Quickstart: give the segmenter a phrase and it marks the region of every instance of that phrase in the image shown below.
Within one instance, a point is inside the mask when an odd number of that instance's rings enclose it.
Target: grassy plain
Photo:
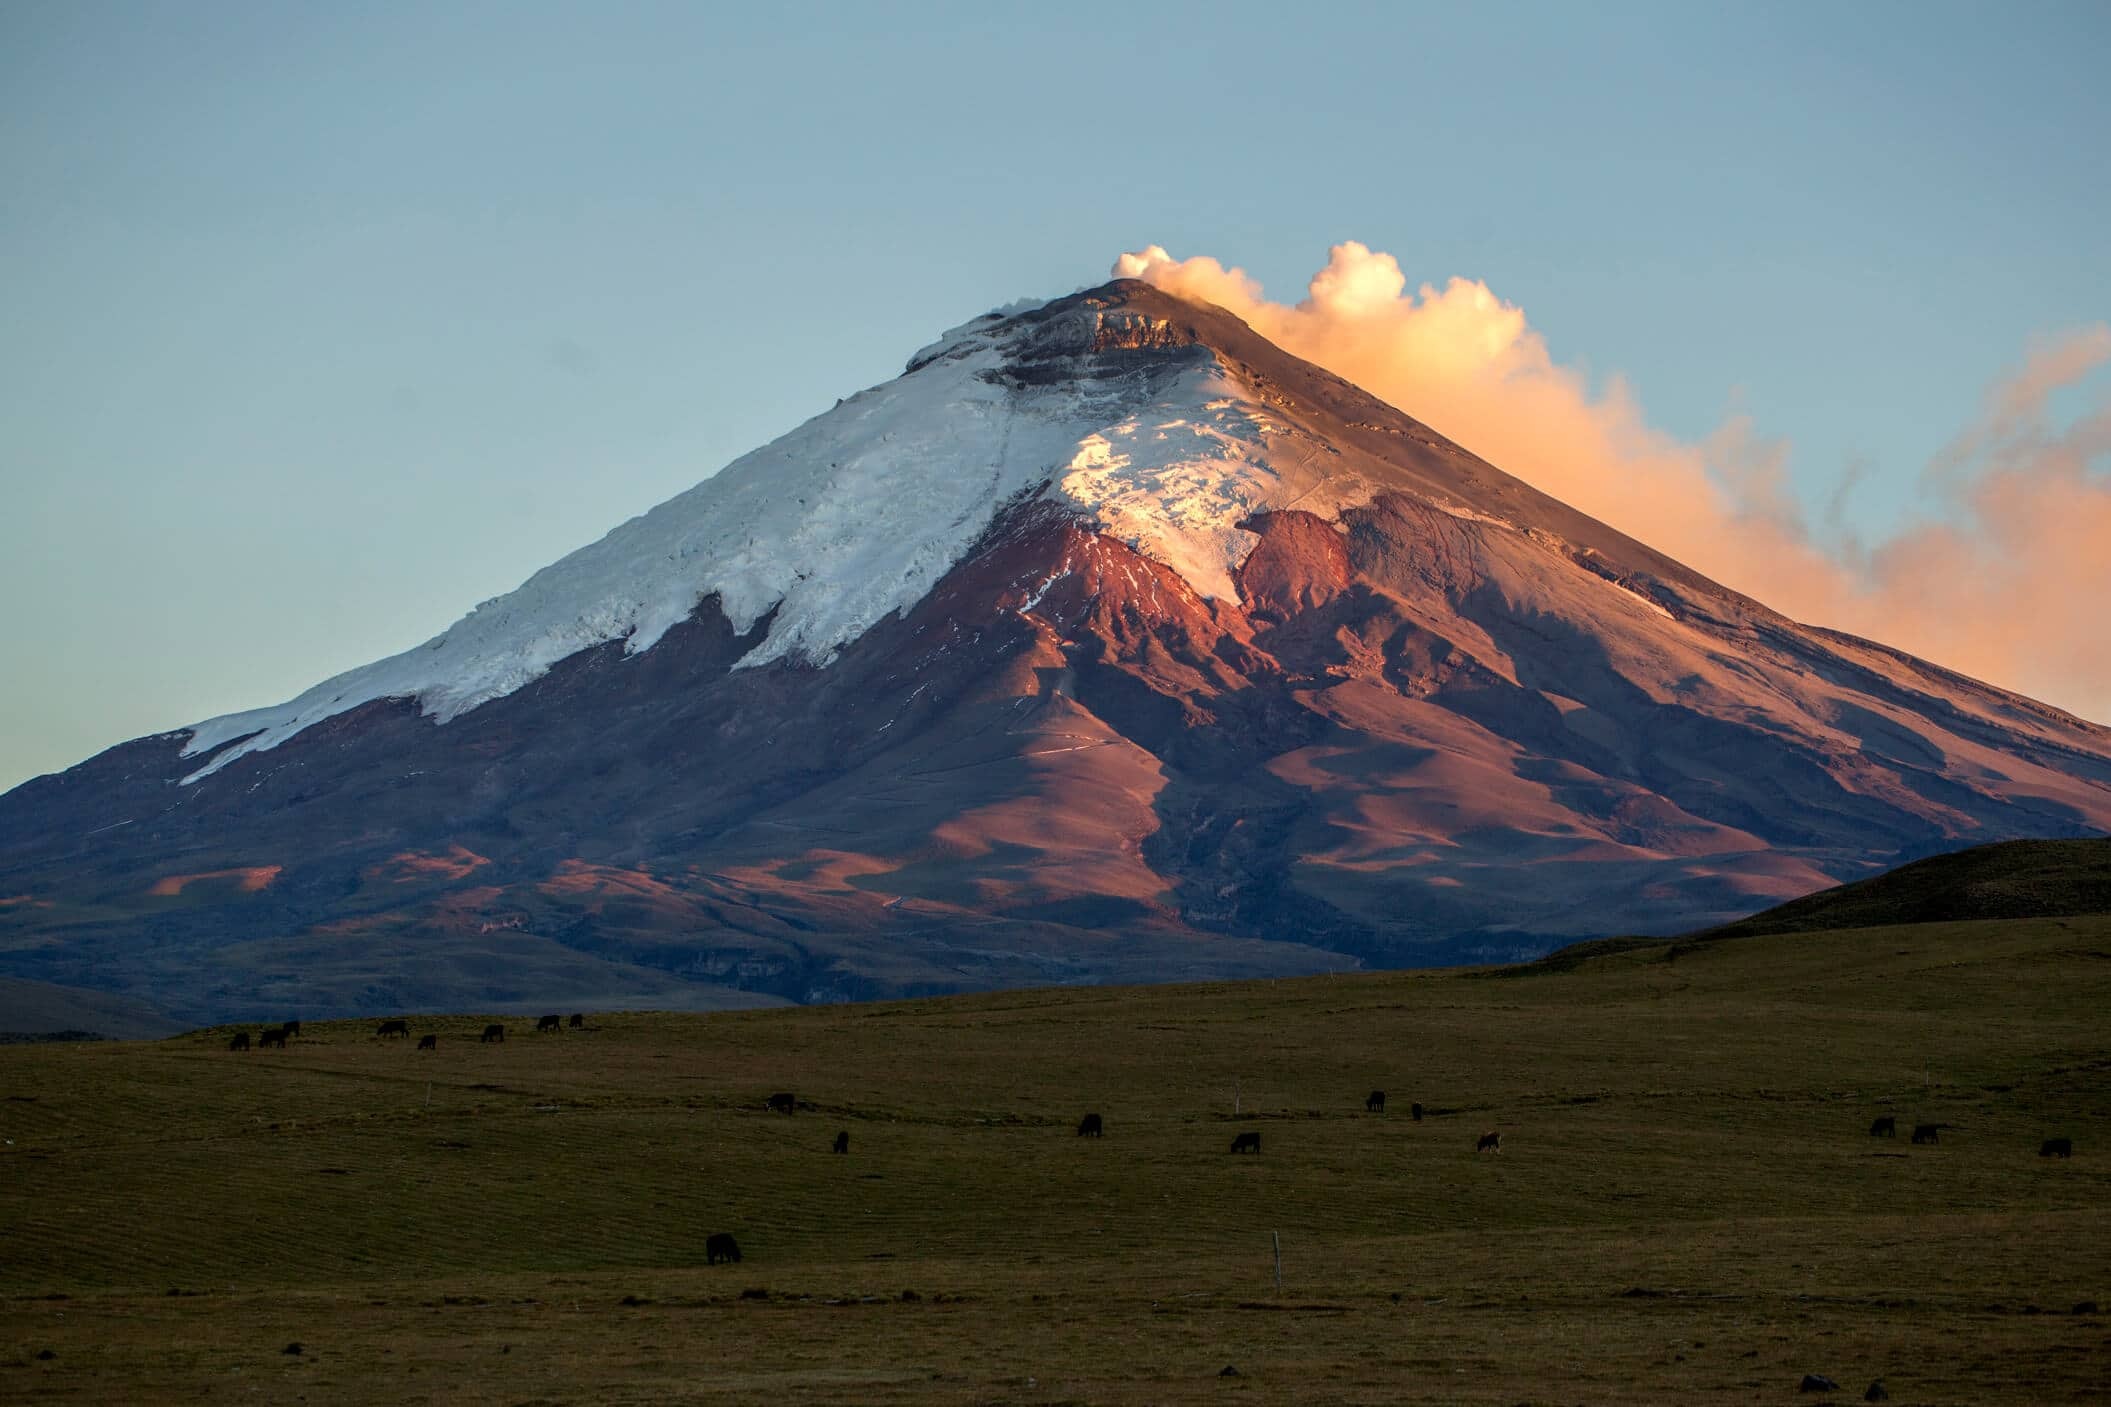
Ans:
[[[373,1023],[314,1025],[289,1050],[228,1054],[223,1029],[154,1042],[0,1047],[0,1399],[15,1402],[1225,1402],[1788,1402],[1807,1371],[1837,1378],[1851,1401],[1880,1376],[1896,1402],[2101,1402],[2111,1377],[2111,1321],[2075,1306],[2111,1302],[2111,918],[2076,918],[1883,928],[1652,946],[1503,972],[1394,973],[1206,986],[1018,992],[920,1002],[703,1015],[597,1014],[585,1031],[476,1044],[484,1016],[412,1021],[441,1037],[435,1054],[372,1037]],[[745,1263],[705,1267],[706,1234],[737,1234]],[[1228,1156],[1233,1134],[1260,1131],[1261,1157]],[[1072,1135],[1086,1110],[1106,1116],[1103,1141]],[[2050,1135],[2074,1139],[2071,1161],[2036,1156]],[[804,1101],[790,1118],[761,1107],[776,1089]],[[1945,1124],[1937,1146],[1909,1144],[1915,1122]],[[1887,1111],[1903,1126],[1896,1142],[1865,1133]],[[1474,1154],[1482,1130],[1503,1132],[1500,1155]],[[1389,1091],[1390,1113],[1363,1112],[1371,1088]]]

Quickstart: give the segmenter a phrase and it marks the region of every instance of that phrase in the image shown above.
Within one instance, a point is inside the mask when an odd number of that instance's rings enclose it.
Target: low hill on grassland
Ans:
[[[2111,914],[2111,838],[2055,840],[2018,840],[1928,857],[1868,879],[1817,892],[1710,931],[1710,936],[1725,937],[1864,927],[1872,925]]]
[[[478,1043],[483,1015],[413,1020],[440,1048],[423,1054],[361,1022],[313,1026],[285,1052],[228,1053],[225,1027],[151,1044],[0,1047],[0,1393],[20,1401],[191,1401],[234,1382],[281,1400],[1059,1402],[1429,1402],[1786,1400],[1809,1371],[1914,1402],[2081,1402],[2100,1392],[2107,1321],[2076,1305],[2111,1301],[2111,917],[1936,924],[1638,947],[1546,969],[1392,973],[1178,987],[1040,990],[897,1003],[698,1015],[592,1014],[582,1031]],[[1867,1135],[1878,1114],[1942,1127],[1932,1147]],[[734,1232],[747,1255],[737,1268],[703,1265],[706,1235]],[[1227,1154],[1239,1132],[1262,1134],[1260,1157]],[[1105,1116],[1105,1139],[1073,1135],[1085,1111]],[[2036,1156],[2053,1135],[2073,1140],[2071,1160]],[[762,1107],[780,1089],[801,1101],[791,1118]],[[1502,1132],[1500,1154],[1474,1154],[1482,1131]],[[1371,1088],[1389,1092],[1387,1114],[1363,1112]]]

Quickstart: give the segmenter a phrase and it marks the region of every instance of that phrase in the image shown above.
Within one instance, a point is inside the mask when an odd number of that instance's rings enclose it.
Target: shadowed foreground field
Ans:
[[[436,1054],[347,1022],[311,1028],[287,1050],[228,1054],[223,1030],[156,1042],[0,1049],[0,1397],[10,1401],[551,1402],[1793,1402],[1803,1373],[1835,1377],[1847,1402],[1880,1376],[1896,1402],[2101,1402],[2111,1359],[2111,1285],[2111,919],[2074,918],[1893,928],[1659,946],[1504,973],[1388,974],[1197,987],[1012,993],[924,1002],[699,1016],[598,1015],[582,1030],[477,1045],[484,1016],[411,1022],[441,1035]],[[714,1230],[738,1235],[745,1263],[706,1268],[702,1244]],[[1104,1140],[1073,1136],[1085,1111],[1106,1116]],[[2048,1136],[2073,1138],[2072,1160],[2036,1156]],[[1261,1157],[1227,1155],[1243,1131],[1262,1134]],[[800,1096],[790,1118],[762,1108],[777,1089]],[[1898,1116],[1896,1141],[1866,1134],[1879,1113]],[[1933,1147],[1906,1138],[1915,1122],[1944,1125]],[[1473,1153],[1483,1130],[1502,1131],[1500,1154]],[[1389,1092],[1391,1113],[1363,1112],[1371,1088]]]

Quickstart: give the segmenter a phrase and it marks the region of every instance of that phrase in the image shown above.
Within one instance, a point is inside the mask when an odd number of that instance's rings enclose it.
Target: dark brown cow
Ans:
[[[251,1048],[251,1039],[247,1031],[237,1033],[229,1040],[227,1048],[231,1052],[248,1052]]]
[[[849,1135],[847,1130],[837,1132],[832,1148],[833,1153],[841,1155],[847,1154],[849,1147]]]
[[[259,1033],[258,1040],[258,1047],[263,1048],[276,1047],[281,1049],[285,1048],[287,1041],[287,1034],[283,1028],[267,1028]]]
[[[767,1106],[770,1111],[789,1115],[796,1112],[796,1100],[794,1094],[787,1092],[779,1092],[768,1097]]]
[[[1870,1136],[1877,1137],[1896,1137],[1896,1116],[1880,1116],[1874,1120],[1869,1129]]]
[[[427,1033],[419,1038],[417,1045],[419,1051],[431,1050],[436,1051],[437,1047],[437,1038],[436,1034]]]
[[[716,1265],[722,1262],[739,1263],[742,1259],[742,1254],[736,1239],[729,1233],[716,1233],[709,1235],[706,1242],[707,1264]]]
[[[1258,1155],[1261,1150],[1260,1132],[1255,1131],[1236,1134],[1229,1149],[1232,1154],[1247,1153]]]
[[[1419,1102],[1411,1103],[1411,1116],[1413,1121],[1420,1122],[1424,1116],[1424,1107]]]
[[[1366,1098],[1366,1112],[1371,1113],[1383,1114],[1385,1108],[1386,1096],[1384,1090],[1373,1090]]]
[[[584,1022],[584,1013],[572,1013],[569,1019],[569,1026],[573,1029],[579,1029],[583,1028]]]
[[[491,1023],[485,1028],[480,1037],[480,1043],[503,1043],[505,1038],[505,1026],[501,1023]]]
[[[2045,1139],[2041,1144],[2038,1156],[2046,1158],[2053,1157],[2068,1158],[2072,1156],[2072,1140],[2067,1137]]]
[[[297,1020],[290,1020],[283,1023],[282,1030],[290,1037],[299,1037],[301,1033],[301,1022]]]
[[[1476,1147],[1476,1152],[1500,1152],[1500,1132],[1490,1131],[1480,1135]]]
[[[1917,1145],[1939,1143],[1939,1131],[1942,1126],[1938,1124],[1916,1124],[1912,1132],[1910,1143]]]
[[[539,1019],[536,1029],[536,1033],[549,1032],[562,1032],[562,1017],[557,1014],[546,1014]]]
[[[1103,1125],[1102,1116],[1095,1112],[1084,1116],[1077,1127],[1077,1136],[1098,1138],[1103,1136]]]
[[[397,1019],[382,1022],[377,1029],[376,1033],[377,1037],[409,1036],[408,1021]]]

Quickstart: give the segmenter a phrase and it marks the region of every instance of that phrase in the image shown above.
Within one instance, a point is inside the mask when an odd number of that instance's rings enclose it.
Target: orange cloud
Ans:
[[[2049,398],[2111,360],[2111,329],[2099,324],[2043,343],[2017,372],[1990,389],[1982,412],[1922,475],[1921,524],[1873,547],[1851,539],[1829,547],[1814,540],[1787,474],[1787,443],[1761,437],[1747,418],[1735,417],[1698,445],[1649,427],[1624,382],[1615,379],[1595,395],[1584,376],[1555,362],[1522,311],[1472,279],[1412,290],[1394,257],[1348,241],[1335,246],[1297,305],[1268,301],[1256,280],[1207,256],[1178,260],[1158,246],[1120,256],[1113,272],[1227,308],[1282,347],[1365,387],[1521,479],[1793,617],[1863,635],[2090,716],[2111,719],[2111,631],[2102,627],[2099,603],[2111,600],[2111,483],[2099,469],[2111,450],[2111,400],[2064,429],[2050,420]]]

